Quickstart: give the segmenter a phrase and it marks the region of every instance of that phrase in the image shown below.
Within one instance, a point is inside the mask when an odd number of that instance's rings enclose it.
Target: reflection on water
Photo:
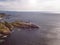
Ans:
[[[17,20],[21,20],[29,22],[29,21],[34,23],[38,25],[40,25],[40,29],[34,29],[29,31],[26,29],[13,29],[15,30],[7,40],[4,44],[1,45],[60,45],[60,15],[49,14],[45,14],[41,13],[43,14],[37,13],[19,13],[16,15],[12,15],[10,19],[6,19],[6,20],[11,22],[12,21]],[[19,30],[21,31],[16,31]]]

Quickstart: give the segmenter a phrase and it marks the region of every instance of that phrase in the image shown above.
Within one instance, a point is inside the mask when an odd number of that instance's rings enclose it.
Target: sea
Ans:
[[[12,22],[16,20],[21,21],[29,22],[33,23],[37,25],[39,25],[39,29],[14,29],[14,30],[4,43],[1,45],[60,45],[60,14],[53,13],[41,12],[23,12],[9,11],[0,11],[0,13],[4,13],[8,15],[11,15],[5,19],[3,19],[9,22]]]

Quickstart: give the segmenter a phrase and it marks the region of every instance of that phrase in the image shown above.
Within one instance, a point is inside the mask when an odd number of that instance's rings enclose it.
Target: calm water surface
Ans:
[[[31,22],[36,24],[40,26],[40,28],[38,29],[31,29],[29,32],[29,29],[13,29],[15,30],[7,40],[4,44],[1,45],[60,45],[60,15],[56,14],[51,14],[37,13],[32,13],[24,12],[26,13],[22,12],[19,12],[21,13],[17,13],[14,15],[10,16],[10,19],[6,19],[6,20],[11,22],[17,20],[22,20],[27,22]],[[19,31],[16,30],[21,30]]]

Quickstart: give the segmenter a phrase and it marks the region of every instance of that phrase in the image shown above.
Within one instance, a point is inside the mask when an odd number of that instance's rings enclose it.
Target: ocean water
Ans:
[[[10,36],[2,45],[60,45],[60,14],[47,13],[41,12],[3,12],[5,13],[12,16],[8,17],[10,18],[4,19],[9,22],[14,22],[12,21],[18,20],[27,22],[31,22],[35,24],[40,26],[40,28],[38,29],[30,29],[32,30],[26,29],[14,29],[14,31]]]

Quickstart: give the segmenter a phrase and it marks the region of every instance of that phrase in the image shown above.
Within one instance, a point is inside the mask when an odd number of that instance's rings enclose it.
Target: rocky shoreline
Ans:
[[[13,30],[13,28],[28,28],[29,29],[29,28],[39,28],[39,26],[36,25],[31,23],[23,22],[23,21],[14,21],[14,22],[7,22],[7,21],[3,21],[3,22],[0,21],[0,42],[3,42],[4,41],[3,38],[6,38],[9,34],[11,34],[11,31]],[[3,13],[0,13],[0,18],[2,18],[0,20],[7,16],[6,14]],[[1,40],[2,39],[2,40]]]

